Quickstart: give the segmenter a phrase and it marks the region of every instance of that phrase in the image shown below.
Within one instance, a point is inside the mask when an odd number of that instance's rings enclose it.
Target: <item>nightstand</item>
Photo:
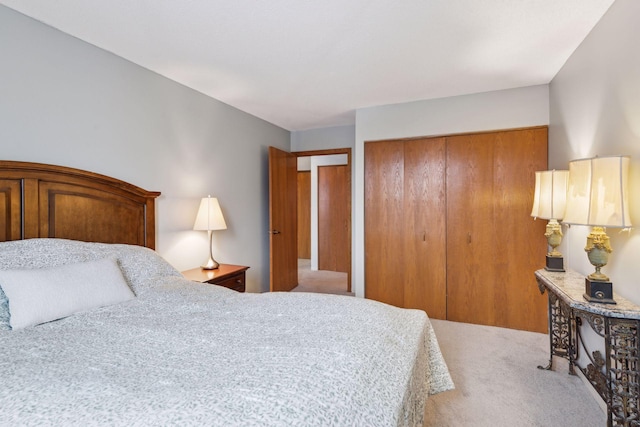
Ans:
[[[203,283],[207,283],[225,287],[240,292],[245,292],[246,274],[246,270],[250,267],[237,265],[221,264],[218,269],[210,270],[205,270],[201,268],[196,268],[181,272],[186,279]]]

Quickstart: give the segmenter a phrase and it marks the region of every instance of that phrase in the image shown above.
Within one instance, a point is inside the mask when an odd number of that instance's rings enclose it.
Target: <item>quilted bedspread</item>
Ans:
[[[0,269],[54,266],[115,255],[136,299],[21,330],[0,330],[0,425],[121,426],[177,425],[230,426],[400,426],[422,425],[425,397],[454,387],[427,316],[422,311],[401,309],[365,299],[343,296],[297,293],[240,294],[224,288],[187,281],[153,251],[138,247],[89,243],[50,239],[0,243]],[[6,305],[5,296],[0,294],[0,313]]]

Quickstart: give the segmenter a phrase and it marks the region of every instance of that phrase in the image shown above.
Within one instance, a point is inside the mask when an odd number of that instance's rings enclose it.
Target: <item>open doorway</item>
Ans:
[[[351,149],[346,149],[292,153],[298,157],[298,196],[297,200],[298,220],[298,286],[293,291],[313,292],[352,295],[351,284]]]

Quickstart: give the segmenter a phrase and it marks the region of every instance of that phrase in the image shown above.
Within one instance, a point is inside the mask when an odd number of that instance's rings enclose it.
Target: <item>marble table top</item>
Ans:
[[[585,276],[571,270],[564,272],[553,272],[542,269],[535,272],[538,283],[549,289],[568,305],[572,308],[608,317],[640,320],[640,307],[632,302],[614,293],[614,299],[617,304],[607,304],[595,303],[586,301],[583,297],[585,290]]]

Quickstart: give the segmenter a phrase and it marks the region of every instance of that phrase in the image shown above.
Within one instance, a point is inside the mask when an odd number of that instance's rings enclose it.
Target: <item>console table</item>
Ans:
[[[534,273],[541,293],[548,292],[550,359],[547,367],[539,366],[540,369],[552,369],[553,356],[561,356],[569,360],[569,373],[575,375],[574,367],[578,367],[590,383],[606,403],[608,416],[607,426],[640,426],[639,398],[640,392],[639,356],[640,352],[640,307],[614,293],[615,305],[586,302],[582,296],[585,289],[584,276],[569,270],[565,272],[552,272],[541,269]],[[604,339],[604,355],[600,350],[590,351],[581,333],[581,326],[586,322],[597,335]],[[580,350],[588,357],[588,362],[579,363]]]

